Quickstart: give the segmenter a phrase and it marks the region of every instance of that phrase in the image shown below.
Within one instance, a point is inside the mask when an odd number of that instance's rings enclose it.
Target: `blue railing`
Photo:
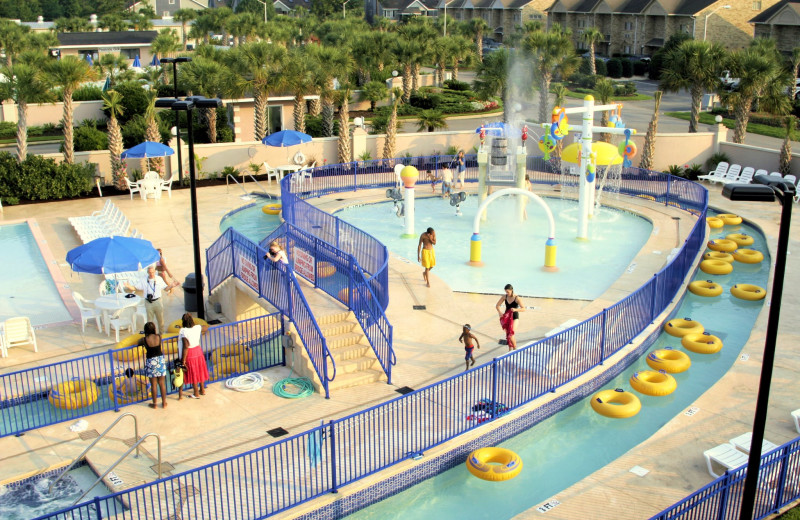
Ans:
[[[121,405],[148,400],[148,395],[123,396],[118,385],[125,379],[126,368],[132,368],[136,376],[144,376],[145,360],[140,348],[134,347],[107,350],[102,353],[0,375],[0,437],[22,433],[26,431],[106,411],[118,410]],[[200,342],[209,363],[212,382],[236,373],[236,369],[258,370],[284,364],[283,351],[278,337],[282,331],[282,323],[277,313],[229,324],[212,326]],[[73,400],[82,405],[73,409],[65,409],[52,405],[48,397],[55,395],[54,391],[64,394],[75,381],[82,381],[87,388]],[[164,336],[162,348],[169,363],[177,358],[177,336]],[[167,382],[168,392],[177,391]],[[66,403],[69,398],[56,401]],[[237,361],[224,359],[235,357]]]
[[[273,262],[264,258],[267,251],[230,227],[207,251],[207,272],[209,280],[209,293],[230,276],[238,278],[260,296],[272,304],[292,321],[324,390],[327,399],[329,395],[329,383],[335,376],[336,371],[335,362],[328,349],[326,341],[297,282],[293,270],[281,262]],[[286,249],[292,249],[290,244]]]
[[[43,518],[88,518],[91,511],[104,507],[127,518],[164,519],[179,515],[197,520],[223,518],[255,519],[273,515],[382,470],[483,424],[557,389],[600,364],[622,349],[670,305],[704,244],[707,191],[698,185],[657,173],[642,181],[642,172],[632,171],[629,179],[624,174],[621,189],[636,190],[637,183],[646,195],[657,194],[661,201],[700,214],[681,249],[666,267],[654,275],[643,287],[608,309],[569,329],[506,354],[473,369],[399,397],[272,444],[212,464],[88,502]],[[222,257],[221,264],[233,262],[230,252],[231,235],[209,249],[209,284],[220,283],[225,268],[211,263]],[[589,381],[572,390],[573,398],[534,411],[537,423],[594,390],[598,381]],[[475,404],[488,401],[481,418],[475,418]],[[315,178],[319,190],[331,189],[335,183],[325,184]],[[365,184],[353,175],[352,181],[340,182]],[[129,504],[130,511],[122,511],[120,503]]]

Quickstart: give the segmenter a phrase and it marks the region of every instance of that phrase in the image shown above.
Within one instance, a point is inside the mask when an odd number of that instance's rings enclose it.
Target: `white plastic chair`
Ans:
[[[280,182],[281,178],[282,178],[281,174],[277,169],[273,168],[265,161],[262,166],[263,166],[267,175],[267,180],[270,181],[274,179],[276,182]]]
[[[175,174],[173,171],[173,173],[168,180],[163,180],[161,183],[161,190],[162,192],[166,192],[168,193],[168,197],[171,198],[171,190],[172,184],[175,178]]]
[[[114,312],[108,319],[106,322],[106,335],[110,334],[110,328],[115,330],[115,340],[118,344],[120,340],[119,335],[119,330],[126,329],[133,333],[133,319],[135,308],[133,307],[127,307]]]
[[[158,172],[154,171],[149,171],[145,173],[143,178],[146,179],[152,179],[161,180],[161,177]]]
[[[101,328],[100,319],[101,313],[94,307],[93,303],[87,300],[79,293],[73,291],[73,297],[78,307],[80,312],[82,332],[85,333],[85,325],[88,320],[95,319],[98,331],[101,332]]]
[[[141,193],[140,185],[136,182],[131,182],[128,178],[124,178],[126,185],[130,192],[130,196],[132,201],[133,199],[133,194],[136,193]]]
[[[38,349],[35,332],[28,317],[14,317],[6,320],[3,329],[3,357],[8,357],[8,348],[32,343],[34,347],[34,352],[38,352]]]

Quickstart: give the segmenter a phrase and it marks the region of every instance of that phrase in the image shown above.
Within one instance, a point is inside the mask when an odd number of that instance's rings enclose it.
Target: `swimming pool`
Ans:
[[[674,374],[679,388],[667,397],[653,397],[637,394],[642,403],[642,411],[633,418],[622,420],[610,419],[594,413],[586,398],[500,445],[519,453],[525,465],[519,477],[504,483],[485,482],[474,477],[461,465],[350,516],[355,520],[405,518],[461,518],[468,509],[470,518],[508,518],[558,496],[560,492],[616,459],[632,447],[647,439],[673,417],[684,410],[726,373],[738,358],[764,302],[739,300],[730,294],[730,287],[737,283],[751,283],[766,288],[768,280],[770,260],[763,235],[747,224],[712,231],[712,238],[721,238],[730,233],[748,233],[756,239],[752,248],[765,253],[765,259],[759,264],[736,263],[732,274],[720,276],[698,272],[695,278],[705,280],[710,278],[724,287],[723,296],[707,298],[687,293],[675,315],[700,321],[708,331],[720,337],[725,346],[718,354],[704,355],[687,352],[693,365],[686,373]],[[648,369],[644,355],[603,388],[630,388],[629,379],[636,370]],[[663,333],[646,352],[669,346],[684,351],[679,339]]]
[[[527,296],[593,300],[601,295],[624,273],[654,230],[651,222],[630,212],[604,207],[597,211],[590,227],[589,241],[575,240],[575,225],[578,215],[577,202],[559,198],[544,198],[555,217],[558,272],[543,272],[545,242],[548,237],[548,223],[544,210],[537,204],[527,204],[528,219],[520,224],[515,216],[516,200],[510,197],[500,198],[488,207],[488,219],[480,225],[484,266],[479,268],[468,266],[473,220],[479,205],[478,196],[471,196],[460,206],[464,216],[458,217],[448,200],[434,197],[420,198],[415,201],[415,232],[419,234],[432,226],[437,234],[435,274],[445,281],[455,292],[498,293],[506,283],[512,283],[517,293]],[[402,239],[403,219],[395,216],[393,203],[387,202],[345,208],[334,215],[370,234],[386,245],[391,252],[411,262],[416,262],[418,238]],[[601,265],[603,269],[590,269]]]
[[[49,271],[32,231],[27,222],[0,226],[0,264],[4,265],[0,272],[0,321],[17,316],[28,316],[34,326],[55,323],[72,321],[72,316],[66,307]]]
[[[220,230],[223,234],[227,229],[231,227],[251,240],[258,243],[278,227],[281,224],[280,215],[269,215],[262,212],[261,208],[271,200],[265,199],[256,203],[248,205],[233,211],[225,215],[220,222]]]
[[[95,482],[97,476],[89,466],[84,464],[71,469],[66,477],[57,483],[51,494],[47,491],[53,480],[57,478],[62,470],[55,470],[46,475],[40,475],[11,484],[0,486],[0,517],[4,520],[26,520],[57,511],[69,506],[87,489]],[[91,490],[83,500],[90,500],[97,496],[101,497],[111,494],[110,489],[101,482]],[[102,518],[110,517],[112,513],[121,512],[126,509],[121,502],[114,501],[116,512],[109,512],[105,500],[100,512]]]

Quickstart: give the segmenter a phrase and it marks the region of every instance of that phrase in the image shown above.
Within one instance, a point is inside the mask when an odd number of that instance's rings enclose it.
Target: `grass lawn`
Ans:
[[[777,520],[800,520],[800,506],[798,506],[777,517]]]
[[[760,124],[752,123],[748,123],[747,128],[747,132],[766,136],[784,139],[786,135],[783,128]],[[714,125],[716,115],[705,112],[701,112],[700,117],[700,124]],[[665,115],[688,121],[689,121],[691,116],[690,112],[666,112]],[[730,118],[723,118],[722,123],[728,128],[733,129],[735,124],[735,120]],[[796,130],[792,132],[791,141],[800,141],[800,132]]]
[[[652,96],[641,94],[637,94],[633,96],[615,96],[611,98],[611,102],[621,101],[619,102],[632,101],[637,101],[648,100],[652,99]],[[567,90],[566,97],[571,98],[580,99],[584,99],[587,94]],[[597,98],[597,94],[595,92],[594,96]]]
[[[27,142],[30,143],[34,142],[51,141],[63,141],[64,139],[63,135],[58,136],[38,136],[28,137]],[[0,144],[16,144],[16,139],[14,138],[12,139],[0,139]]]

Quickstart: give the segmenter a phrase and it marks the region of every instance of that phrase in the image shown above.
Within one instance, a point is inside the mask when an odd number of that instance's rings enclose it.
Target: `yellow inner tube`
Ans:
[[[731,294],[736,297],[744,300],[755,301],[764,299],[766,295],[766,291],[764,288],[750,284],[735,284],[730,290]]]
[[[682,337],[688,334],[697,333],[702,333],[705,329],[699,322],[693,321],[689,318],[685,318],[683,319],[674,319],[669,321],[665,324],[664,329],[670,335],[678,337]]]
[[[689,334],[683,337],[681,341],[682,344],[686,349],[699,354],[713,354],[718,352],[722,349],[723,345],[722,341],[717,337],[706,332],[703,333]]]
[[[737,225],[742,223],[742,219],[740,216],[733,214],[718,214],[716,217],[722,220],[725,225]]]
[[[95,402],[99,395],[99,390],[96,384],[90,380],[76,380],[57,384],[48,394],[48,401],[54,406],[62,409],[73,410],[89,406]]]
[[[591,405],[594,411],[601,415],[612,418],[627,418],[635,415],[641,410],[641,403],[637,396],[632,393],[623,391],[622,389],[617,389],[613,390],[603,390],[594,395],[591,400]]]
[[[656,370],[663,370],[669,373],[680,373],[689,369],[691,365],[691,361],[687,353],[669,348],[655,350],[648,355],[646,359],[647,364],[652,368]]]
[[[233,374],[240,374],[249,372],[249,365],[240,358],[235,356],[233,357],[225,357],[214,363],[214,371],[217,377],[226,377]]]
[[[281,213],[282,207],[282,203],[270,203],[272,204],[267,204],[262,207],[262,212],[269,215],[277,215]]]
[[[671,394],[677,387],[677,383],[674,377],[666,373],[666,371],[661,371],[643,370],[645,371],[635,372],[630,379],[630,383],[634,390],[646,395],[653,396],[663,396]]]
[[[502,448],[487,447],[478,449],[472,452],[468,457],[466,463],[468,471],[473,475],[484,480],[491,481],[504,481],[512,479],[517,476],[521,472],[523,465],[521,458],[513,451]]]
[[[730,274],[733,270],[733,266],[732,264],[722,260],[703,260],[700,264],[700,268],[704,273],[717,275],[721,275]]]
[[[724,261],[730,263],[734,263],[734,256],[730,253],[715,251],[709,251],[704,254],[703,259],[706,260],[717,260]]]
[[[737,249],[738,245],[733,240],[725,239],[716,239],[708,242],[707,245],[709,249],[716,251],[731,252]]]
[[[317,264],[317,277],[322,278],[329,277],[336,273],[336,267],[329,262],[324,261]]]
[[[130,394],[125,391],[125,381],[127,377],[123,376],[115,378],[116,392],[114,390],[114,385],[108,384],[108,393],[109,397],[112,401],[116,400],[120,404],[129,404],[147,399],[150,388],[150,381],[143,375],[134,375],[133,377],[136,381],[136,386],[137,390],[134,394]]]
[[[118,361],[128,362],[135,361],[143,357],[146,352],[144,348],[136,345],[143,336],[143,334],[133,334],[122,340],[115,347],[121,349],[127,349],[112,353],[113,357]]]
[[[182,319],[177,319],[172,322],[166,327],[166,331],[164,333],[164,337],[171,336],[169,335],[177,334],[182,327]],[[204,320],[193,316],[194,325],[198,325],[208,326],[208,323]]]
[[[740,233],[733,233],[735,234],[730,234],[725,237],[727,240],[731,240],[735,242],[739,246],[746,246],[754,244],[754,239],[752,236]]]
[[[737,261],[743,263],[749,264],[753,264],[760,263],[764,258],[763,254],[759,251],[751,249],[737,249],[732,253],[732,257]]]
[[[239,363],[247,364],[251,362],[253,358],[253,354],[252,350],[242,345],[237,344],[235,345],[222,346],[214,350],[211,357],[212,363],[218,364],[229,358],[237,358]]]
[[[724,222],[720,219],[715,217],[708,217],[707,216],[706,221],[710,228],[714,229],[718,228],[722,228],[724,226]]]
[[[690,283],[688,287],[693,294],[706,297],[715,297],[720,295],[723,293],[723,289],[721,285],[709,280],[704,281],[698,280]]]

